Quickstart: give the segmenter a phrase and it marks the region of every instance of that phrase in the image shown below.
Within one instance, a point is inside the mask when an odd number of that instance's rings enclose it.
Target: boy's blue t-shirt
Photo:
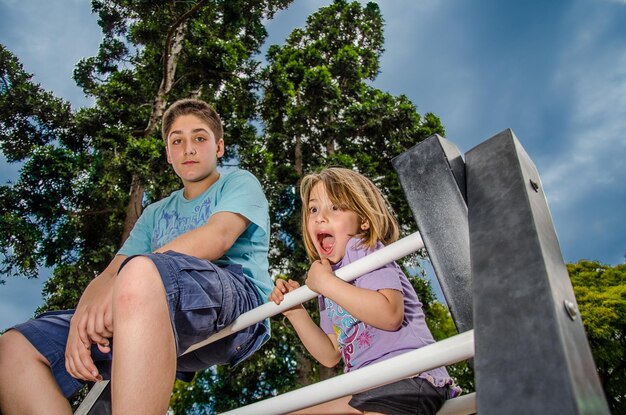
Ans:
[[[250,280],[257,289],[261,303],[265,302],[274,287],[268,272],[269,222],[268,203],[260,184],[252,174],[244,170],[238,169],[227,173],[222,173],[217,181],[201,195],[189,201],[183,195],[183,189],[174,192],[169,196],[146,207],[118,254],[127,256],[150,253],[182,234],[205,224],[212,215],[218,212],[231,212],[240,214],[247,218],[251,223],[222,258],[212,262],[217,265],[240,264],[243,268],[244,276]]]

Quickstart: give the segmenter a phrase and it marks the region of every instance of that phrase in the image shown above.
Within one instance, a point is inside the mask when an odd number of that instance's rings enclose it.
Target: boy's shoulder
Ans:
[[[235,168],[221,173],[221,180],[224,185],[230,184],[234,181],[241,181],[252,180],[252,181],[260,184],[258,178],[250,172],[246,170],[239,168]]]
[[[250,197],[254,196],[258,197],[264,194],[264,190],[260,182],[256,176],[247,170],[237,168],[223,173],[217,183],[217,191],[220,193],[231,193],[234,191],[237,195],[241,196],[247,192],[249,192]]]
[[[151,210],[160,208],[169,204],[173,201],[181,197],[184,189],[179,189],[170,193],[170,195],[166,196],[159,200],[153,202],[149,204],[145,207],[145,211],[146,210],[150,209]]]

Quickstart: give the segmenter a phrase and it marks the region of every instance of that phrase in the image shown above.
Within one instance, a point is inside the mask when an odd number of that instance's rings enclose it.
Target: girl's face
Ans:
[[[326,258],[334,265],[344,257],[347,243],[351,238],[369,227],[368,222],[362,222],[357,214],[352,211],[339,209],[330,199],[323,183],[319,182],[312,189],[309,197],[308,206],[307,230],[310,237],[320,258]]]

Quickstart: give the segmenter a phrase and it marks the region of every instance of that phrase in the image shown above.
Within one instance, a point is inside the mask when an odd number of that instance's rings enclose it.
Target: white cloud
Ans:
[[[612,186],[622,186],[626,178],[626,85],[626,50],[616,47],[606,47],[607,41],[598,30],[593,28],[605,27],[602,21],[598,22],[591,21],[572,42],[573,48],[565,53],[563,57],[562,71],[557,81],[563,87],[571,87],[572,105],[571,123],[568,130],[568,145],[566,149],[543,174],[544,184],[550,191],[551,202],[556,204],[571,203],[578,198],[582,197],[593,188],[608,188]]]

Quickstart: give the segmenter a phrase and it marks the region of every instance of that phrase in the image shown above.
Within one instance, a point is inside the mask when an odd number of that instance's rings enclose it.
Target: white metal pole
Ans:
[[[365,367],[312,385],[224,413],[230,415],[284,414],[373,388],[415,375],[428,370],[465,360],[474,356],[474,334],[473,329],[463,333],[415,350]]]
[[[206,339],[191,346],[182,355],[186,354],[243,329],[262,321],[266,318],[276,315],[289,308],[315,298],[317,294],[305,286],[286,294],[282,303],[278,305],[272,302],[268,302],[254,309],[239,316],[233,323]],[[377,269],[384,265],[424,248],[424,243],[418,231],[395,242],[336,271],[338,277],[346,281],[351,281],[364,274]]]
[[[466,395],[463,395],[453,399],[447,400],[442,407],[437,413],[437,415],[468,415],[477,413],[476,406],[476,392],[471,393]]]

